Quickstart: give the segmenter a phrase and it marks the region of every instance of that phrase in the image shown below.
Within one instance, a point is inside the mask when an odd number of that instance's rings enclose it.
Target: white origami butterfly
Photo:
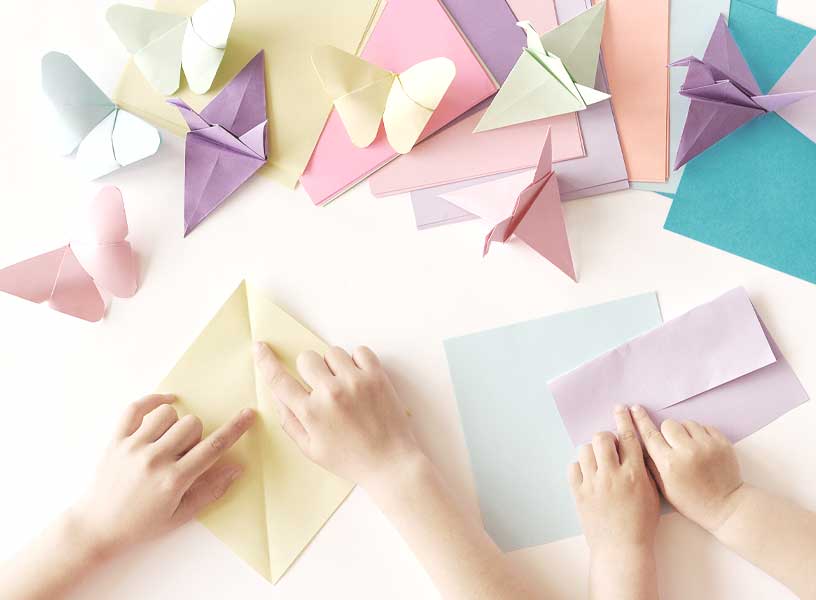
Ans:
[[[381,68],[332,46],[325,46],[316,49],[312,57],[313,64],[327,94],[332,98],[334,105],[354,145],[358,147],[368,147],[376,138],[382,120],[388,141],[397,152],[404,154],[413,148],[457,74],[455,64],[449,58],[439,57],[421,62],[398,74]]]
[[[134,62],[151,85],[163,95],[173,94],[180,87],[180,73],[183,68],[190,89],[197,94],[204,94],[210,89],[223,58],[228,38],[235,16],[235,5],[233,0],[207,0],[190,17],[116,3],[108,9],[106,17],[110,25],[130,53],[134,55]]]
[[[42,60],[42,83],[44,91],[52,106],[55,120],[55,140],[60,153],[67,156],[76,151],[76,158],[80,168],[91,180],[155,154],[161,143],[160,135],[154,127],[116,106],[94,83],[69,56],[54,51],[45,55]]]

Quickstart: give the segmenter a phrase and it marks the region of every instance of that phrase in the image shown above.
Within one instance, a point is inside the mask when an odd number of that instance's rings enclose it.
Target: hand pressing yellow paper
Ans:
[[[281,577],[350,492],[352,485],[327,472],[304,457],[295,444],[280,427],[277,408],[267,385],[256,374],[252,351],[254,341],[266,341],[293,374],[296,356],[306,349],[324,353],[327,348],[323,342],[263,295],[242,283],[183,356],[158,389],[178,396],[181,411],[199,415],[206,433],[216,428],[245,406],[255,408],[259,418],[253,427],[227,454],[226,460],[244,465],[244,472],[225,497],[208,508],[201,517],[201,522],[259,573],[274,583]]]
[[[451,84],[456,74],[455,64],[448,58],[440,57],[421,62],[398,74],[381,68],[332,46],[324,46],[314,50],[312,61],[325,90],[330,97],[354,145],[358,147],[367,147],[376,139],[381,120],[384,124],[388,141],[395,151],[405,154],[413,148]]]

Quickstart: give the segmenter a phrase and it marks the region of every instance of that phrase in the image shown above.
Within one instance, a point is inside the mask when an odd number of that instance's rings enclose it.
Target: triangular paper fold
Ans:
[[[217,537],[264,577],[276,583],[351,491],[351,484],[330,474],[307,459],[280,426],[276,401],[255,370],[252,349],[254,341],[267,342],[294,375],[296,356],[307,349],[323,354],[328,346],[261,293],[243,282],[212,319],[161,384],[159,390],[177,395],[181,410],[200,416],[206,432],[215,429],[244,407],[256,408],[259,418],[255,425],[228,453],[226,459],[242,464],[245,472],[225,497],[207,509],[199,519]]]

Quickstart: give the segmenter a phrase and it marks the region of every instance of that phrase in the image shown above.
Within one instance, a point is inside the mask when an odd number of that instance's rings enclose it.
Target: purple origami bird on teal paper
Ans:
[[[183,101],[175,98],[167,101],[179,109],[190,129],[186,138],[184,208],[185,237],[267,162],[267,116],[264,54],[261,50],[199,114]]]
[[[675,166],[676,170],[714,144],[751,120],[770,112],[775,112],[787,106],[816,94],[816,90],[800,91],[763,95],[754,76],[727,26],[725,19],[721,14],[702,60],[691,56],[674,62],[670,66],[688,66],[688,73],[679,93],[691,99],[691,103],[680,142]]]

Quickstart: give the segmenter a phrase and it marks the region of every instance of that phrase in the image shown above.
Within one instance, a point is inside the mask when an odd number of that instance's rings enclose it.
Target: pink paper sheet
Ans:
[[[422,137],[432,134],[483,100],[496,92],[497,86],[437,0],[389,0],[361,56],[370,62],[394,72],[400,72],[421,61],[440,56],[448,57],[456,63],[457,74],[445,97],[435,112]],[[328,120],[301,181],[305,189],[315,204],[322,204],[331,200],[398,156],[387,142],[382,126],[375,142],[365,149],[353,146],[337,114],[333,112]]]
[[[549,385],[569,435],[576,445],[589,442],[595,432],[614,429],[612,411],[615,404],[642,405],[660,422],[666,419],[693,420],[720,428],[733,442],[747,436],[808,399],[806,392],[759,319],[744,289],[738,288],[619,347],[552,381]]]
[[[536,166],[547,129],[551,130],[554,163],[587,156],[577,115],[569,114],[476,134],[473,130],[483,114],[483,110],[445,129],[415,148],[412,152],[395,160],[370,178],[369,182],[372,193],[377,196],[397,194],[429,187],[464,181],[481,176],[507,173]],[[559,25],[553,0],[513,0],[508,3],[518,19],[530,20],[541,34]]]

